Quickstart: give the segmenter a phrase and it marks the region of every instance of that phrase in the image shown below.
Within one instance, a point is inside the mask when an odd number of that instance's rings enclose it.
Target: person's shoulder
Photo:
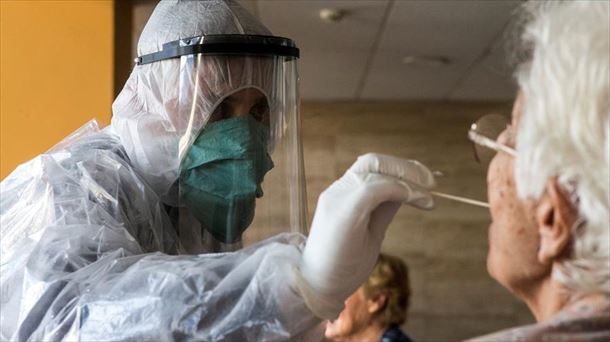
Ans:
[[[400,327],[396,325],[392,325],[387,329],[386,330],[381,338],[380,342],[412,342],[412,341],[409,336],[404,333],[400,328]]]
[[[476,337],[466,340],[466,342],[490,342],[495,341],[499,342],[522,341],[528,341],[532,340],[525,337],[539,336],[538,334],[539,330],[537,328],[535,323],[531,325],[526,325],[502,330],[492,333]]]
[[[96,154],[100,153],[110,157],[112,159],[128,163],[129,159],[121,142],[117,135],[107,133],[106,131],[99,131],[84,137],[70,144],[63,149],[74,155],[78,159],[89,158]]]
[[[546,322],[527,325],[512,328],[467,340],[473,342],[479,342],[500,341],[504,342],[517,341],[540,341],[544,340],[579,341],[589,342],[596,341],[610,341],[610,312],[607,307],[593,312],[565,310],[553,318]]]

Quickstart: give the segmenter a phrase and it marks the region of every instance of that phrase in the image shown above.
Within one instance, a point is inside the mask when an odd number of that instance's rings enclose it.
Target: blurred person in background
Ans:
[[[411,291],[409,280],[409,274],[407,266],[401,259],[387,254],[381,253],[369,279],[354,293],[345,302],[345,308],[335,321],[327,321],[326,326],[325,337],[334,341],[370,341],[393,342],[411,342],[410,338],[400,330],[400,325],[404,324],[407,318],[407,311],[410,303]]]

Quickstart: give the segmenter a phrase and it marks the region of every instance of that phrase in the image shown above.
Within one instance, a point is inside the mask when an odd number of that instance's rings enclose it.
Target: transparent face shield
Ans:
[[[173,188],[178,197],[178,206],[167,208],[185,250],[192,253],[232,251],[283,232],[295,232],[306,233],[306,197],[300,128],[297,65],[298,51],[291,40],[278,37],[239,35],[208,35],[167,43],[162,52],[140,57],[140,63],[163,58],[163,54],[180,59],[179,87],[173,127],[179,130],[176,154],[179,178]]]

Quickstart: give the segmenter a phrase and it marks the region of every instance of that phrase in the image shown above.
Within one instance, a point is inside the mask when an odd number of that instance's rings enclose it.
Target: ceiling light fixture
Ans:
[[[319,15],[320,17],[323,21],[335,23],[341,21],[344,17],[346,14],[348,12],[342,9],[330,8],[324,8],[320,10]]]
[[[452,62],[448,57],[440,56],[422,56],[410,55],[402,58],[402,63],[406,65],[420,66],[431,67],[442,67],[450,65]]]

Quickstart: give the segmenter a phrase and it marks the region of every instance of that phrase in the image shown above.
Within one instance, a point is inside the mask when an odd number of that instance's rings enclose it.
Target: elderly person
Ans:
[[[325,336],[335,341],[370,341],[393,342],[408,342],[412,340],[400,330],[399,326],[405,322],[411,293],[410,289],[408,269],[404,262],[398,258],[381,253],[371,275],[365,284],[364,284],[345,301],[345,308],[336,320],[327,322]]]
[[[512,122],[499,135],[486,137],[475,134],[470,136],[479,146],[478,150],[491,149],[496,151],[487,171],[488,196],[492,220],[489,230],[488,270],[492,277],[527,304],[538,323],[509,329],[473,339],[479,341],[610,341],[610,1],[527,2],[517,18],[521,29],[519,39],[522,48],[514,52],[520,59],[515,74],[520,88],[513,107]]]
[[[520,89],[514,105],[511,124],[498,137],[494,144],[486,144],[498,151],[490,163],[487,178],[492,223],[489,228],[489,251],[487,265],[490,275],[529,306],[538,323],[511,329],[476,339],[482,341],[610,341],[610,206],[609,202],[610,128],[609,116],[610,104],[610,3],[605,1],[593,2],[574,2],[527,3],[521,15],[522,29],[520,39],[526,50],[519,54],[523,59],[515,71]]]

